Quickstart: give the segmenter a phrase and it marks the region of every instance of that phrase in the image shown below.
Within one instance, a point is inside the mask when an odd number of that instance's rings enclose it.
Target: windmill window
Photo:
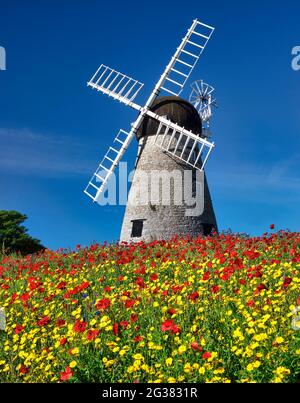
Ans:
[[[131,237],[134,238],[138,238],[142,236],[143,228],[143,224],[145,220],[141,220],[143,219],[139,220],[132,220],[132,228]]]

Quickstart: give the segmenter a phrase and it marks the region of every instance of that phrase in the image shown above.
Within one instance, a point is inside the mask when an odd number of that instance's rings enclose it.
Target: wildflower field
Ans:
[[[0,307],[5,308],[7,322],[5,331],[0,331],[0,382],[223,382],[299,382],[300,344],[300,233],[280,232],[253,238],[241,235],[226,234],[190,240],[179,239],[135,245],[93,245],[88,248],[77,247],[76,252],[46,251],[42,254],[24,257],[13,255],[0,258]]]

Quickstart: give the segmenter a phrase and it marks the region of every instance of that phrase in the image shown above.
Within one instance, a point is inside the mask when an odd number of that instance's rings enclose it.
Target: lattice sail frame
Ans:
[[[154,113],[150,109],[158,95],[162,91],[175,96],[179,96],[197,63],[213,33],[214,28],[195,19],[153,90],[143,108],[133,101],[143,86],[142,83],[105,65],[100,66],[87,85],[139,111],[137,119],[131,126],[131,130],[127,132],[120,130],[113,143],[122,145],[118,147],[110,147],[84,191],[95,202],[99,200],[100,195],[104,190],[109,179],[141,125],[145,117],[149,116],[160,122],[160,127],[156,137],[156,145],[172,156],[178,158],[197,169],[203,170],[214,144],[201,137]],[[177,143],[176,153],[169,147],[165,147],[157,141],[162,127],[167,131],[172,130]],[[197,152],[194,162],[187,154],[177,155],[180,148],[180,142],[184,138],[187,144],[192,144],[193,153]],[[207,154],[202,162],[202,155],[205,150]],[[120,141],[120,135],[125,136]]]
[[[171,121],[164,123],[161,121],[155,137],[155,144],[170,155],[186,163],[195,169],[203,170],[211,152],[214,146],[214,144],[192,133],[179,126],[175,128]]]
[[[134,100],[144,84],[130,77],[102,64],[98,69],[91,79],[87,85],[110,96],[117,100],[126,104]]]
[[[208,25],[202,23],[197,20],[194,20],[192,25],[183,39],[181,44],[171,60],[171,66],[167,70],[166,76],[161,86],[161,90],[162,90],[172,95],[179,96],[196,65],[200,57],[207,45],[214,31],[214,28]]]

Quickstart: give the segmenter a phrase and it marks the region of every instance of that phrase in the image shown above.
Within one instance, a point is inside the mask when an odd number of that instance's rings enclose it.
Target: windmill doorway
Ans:
[[[131,237],[134,238],[140,238],[142,236],[143,230],[144,221],[147,221],[143,219],[138,219],[140,220],[132,220],[132,226]]]

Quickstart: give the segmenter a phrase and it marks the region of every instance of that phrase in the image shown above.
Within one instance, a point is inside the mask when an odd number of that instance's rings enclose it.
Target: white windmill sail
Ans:
[[[84,191],[88,196],[92,198],[94,202],[98,201],[100,194],[104,191],[105,187],[115,168],[118,164],[127,148],[134,137],[135,132],[127,132],[121,129],[118,134],[115,138],[113,143],[113,147],[109,147],[107,152],[101,161],[97,169],[88,184]]]
[[[116,99],[128,105],[128,104],[132,102],[138,94],[144,84],[130,77],[102,64],[87,84],[88,86]]]
[[[214,147],[214,143],[207,140],[189,131],[165,118],[156,115],[156,119],[160,122],[155,138],[155,144],[170,155],[179,159],[192,167],[201,171],[203,170],[211,152]]]
[[[183,39],[180,46],[175,53],[165,71],[163,80],[159,89],[163,90],[172,95],[179,96],[197,63],[213,33],[215,28],[201,22],[195,19],[192,25]]]

